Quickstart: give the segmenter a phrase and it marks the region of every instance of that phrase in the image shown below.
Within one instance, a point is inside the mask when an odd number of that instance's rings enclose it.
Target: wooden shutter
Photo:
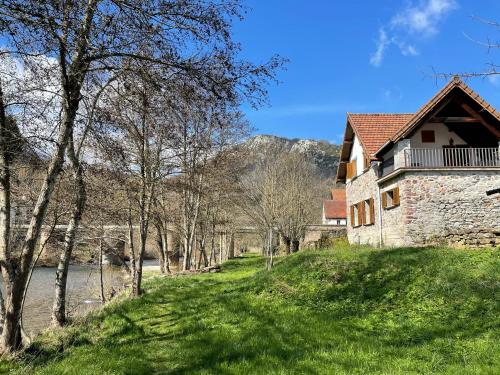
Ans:
[[[364,161],[364,169],[365,169],[369,168],[370,164],[370,162],[369,158],[366,158],[365,156]]]
[[[381,194],[382,202],[382,206],[385,210],[387,207],[387,194],[386,192],[382,192]]]
[[[355,225],[355,220],[354,209],[354,205],[351,205],[350,208],[350,216],[351,226],[354,227]]]
[[[422,143],[434,143],[435,141],[435,134],[433,130],[422,130],[421,133],[421,139]]]
[[[352,177],[358,176],[357,175],[357,163],[356,159],[351,162],[352,164]]]
[[[346,177],[347,179],[351,179],[352,177],[352,165],[350,161],[348,164],[347,162],[347,173]]]
[[[371,198],[369,200],[369,224],[374,224],[375,220],[374,202],[374,200],[375,199]]]
[[[358,218],[359,216],[358,223],[360,225],[364,225],[366,221],[365,216],[365,206],[364,201],[359,203],[358,204]]]
[[[400,204],[400,200],[399,187],[397,187],[393,189],[393,206],[399,206]]]

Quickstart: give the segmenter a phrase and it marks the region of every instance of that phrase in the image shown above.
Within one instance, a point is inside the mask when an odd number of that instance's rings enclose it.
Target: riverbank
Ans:
[[[321,374],[374,373],[406,374],[411,373],[445,373],[449,374],[496,373],[500,370],[500,254],[499,250],[401,249],[378,250],[363,248],[346,248],[324,251],[306,251],[279,259],[271,272],[264,271],[264,259],[250,255],[224,263],[221,272],[173,278],[149,276],[144,284],[147,292],[142,298],[116,300],[78,325],[42,335],[16,363],[1,362],[0,369],[6,371],[48,374],[78,373],[141,374],[161,373],[182,374],[317,373]]]

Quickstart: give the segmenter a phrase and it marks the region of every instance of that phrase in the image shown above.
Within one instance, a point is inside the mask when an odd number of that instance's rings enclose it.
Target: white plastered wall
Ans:
[[[349,159],[350,162],[356,159],[356,163],[357,175],[359,175],[363,173],[364,167],[364,155],[362,146],[357,136],[354,136],[353,145],[351,151],[351,153]]]
[[[452,139],[454,145],[466,145],[466,142],[455,133],[449,130],[445,124],[439,123],[425,123],[410,139],[412,148],[441,148],[444,146],[450,145],[450,139]],[[435,135],[435,143],[422,143],[422,139],[421,132],[422,130],[426,131],[430,130],[434,131]]]

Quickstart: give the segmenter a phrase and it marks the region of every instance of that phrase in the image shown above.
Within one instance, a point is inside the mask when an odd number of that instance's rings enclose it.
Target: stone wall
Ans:
[[[380,231],[379,208],[379,198],[376,172],[372,166],[371,168],[347,183],[346,188],[347,220],[347,235],[349,243],[354,244],[368,244],[376,246],[380,245]],[[375,214],[375,223],[371,225],[367,225],[354,227],[351,224],[350,209],[351,205],[356,204],[362,201],[370,199],[370,198],[374,198]]]
[[[406,194],[404,190],[404,184],[401,184],[405,176],[400,175],[381,184],[380,185],[380,193],[399,187],[400,193],[400,206],[390,207],[385,209],[381,208],[382,216],[382,244],[386,246],[391,246],[393,247],[406,245],[405,241],[406,227],[403,220],[403,213],[406,203],[403,198]]]
[[[337,238],[346,236],[346,226],[330,225],[309,225],[306,230],[304,238],[301,242],[300,248],[315,248],[318,244],[322,238]]]
[[[486,191],[500,187],[500,172],[492,170],[431,170],[427,171],[407,171],[399,177],[401,194],[401,207],[405,229],[403,236],[404,244],[412,246],[434,244],[442,244],[462,246],[500,246],[500,198],[498,194],[487,196]]]
[[[347,234],[349,243],[391,246],[417,246],[434,245],[467,246],[477,247],[486,246],[500,246],[500,195],[487,196],[485,191],[500,187],[500,170],[446,170],[442,169],[430,170],[407,170],[378,185],[375,169],[371,169],[346,184],[347,200]],[[350,206],[374,197],[375,225],[351,227]],[[400,205],[387,209],[381,209],[380,204],[379,187],[381,192],[392,189],[398,185],[400,192]]]

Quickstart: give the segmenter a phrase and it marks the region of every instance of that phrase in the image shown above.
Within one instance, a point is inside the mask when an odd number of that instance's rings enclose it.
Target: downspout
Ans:
[[[383,237],[382,227],[383,223],[382,216],[383,209],[382,211],[381,196],[381,192],[380,185],[377,181],[377,187],[378,195],[377,199],[378,203],[379,219],[379,247],[382,247],[383,241]],[[379,162],[377,166],[378,168],[377,167],[378,171],[382,166],[380,162]]]
[[[382,247],[383,240],[382,227],[383,223],[382,218],[382,214],[381,195],[381,191],[380,186],[377,182],[378,196],[378,201],[379,221],[379,247]]]

